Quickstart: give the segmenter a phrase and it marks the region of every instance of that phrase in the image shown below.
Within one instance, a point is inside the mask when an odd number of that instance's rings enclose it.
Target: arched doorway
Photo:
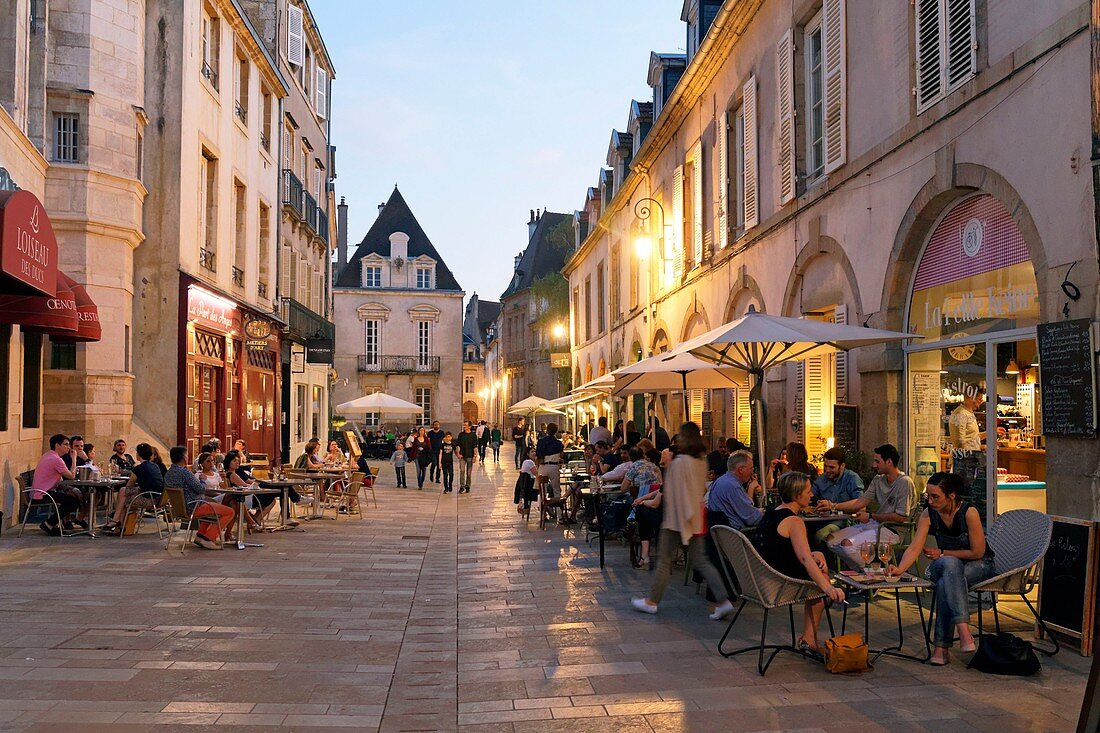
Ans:
[[[462,403],[462,410],[463,420],[473,423],[479,421],[479,409],[477,403],[471,400],[468,400]]]

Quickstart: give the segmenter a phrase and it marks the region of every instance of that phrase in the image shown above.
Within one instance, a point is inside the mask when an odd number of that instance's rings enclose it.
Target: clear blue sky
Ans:
[[[526,245],[528,211],[534,207],[569,212],[581,207],[587,187],[596,183],[613,127],[624,131],[631,98],[650,99],[646,78],[650,51],[681,52],[685,43],[684,25],[679,19],[682,0],[512,0],[423,0],[419,2],[312,0],[311,6],[337,70],[333,94],[333,141],[337,148],[337,196],[346,196],[349,206],[349,248],[354,248],[397,183],[416,216],[468,295],[476,291],[484,299],[497,299],[511,277],[512,257]]]

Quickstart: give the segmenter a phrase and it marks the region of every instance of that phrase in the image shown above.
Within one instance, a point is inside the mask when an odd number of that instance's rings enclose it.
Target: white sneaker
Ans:
[[[209,550],[221,550],[222,548],[219,544],[199,535],[194,540],[194,544]]]
[[[714,612],[709,615],[710,620],[721,620],[732,613],[734,611],[734,607],[730,600],[728,599],[715,607]]]
[[[658,606],[649,604],[646,599],[640,598],[636,598],[632,600],[632,605],[634,609],[640,612],[650,614],[656,614],[658,611]]]

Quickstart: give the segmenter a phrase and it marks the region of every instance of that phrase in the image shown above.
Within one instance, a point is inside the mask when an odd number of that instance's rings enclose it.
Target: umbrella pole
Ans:
[[[765,472],[767,468],[765,443],[764,402],[763,388],[764,376],[761,371],[754,375],[757,394],[754,407],[755,417],[757,452],[759,459],[758,474],[761,479],[765,479]],[[761,482],[767,490],[766,480]]]
[[[684,423],[690,421],[689,402],[689,398],[687,386],[687,372],[680,372],[683,388],[682,393],[684,413]]]

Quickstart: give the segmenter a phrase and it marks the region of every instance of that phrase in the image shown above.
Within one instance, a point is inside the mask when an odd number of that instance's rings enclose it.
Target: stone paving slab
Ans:
[[[674,580],[657,616],[634,614],[628,600],[648,590],[650,573],[629,567],[625,547],[610,542],[606,570],[599,570],[597,548],[584,542],[583,532],[524,524],[510,502],[516,473],[509,462],[476,467],[471,495],[441,495],[434,483],[422,491],[387,488],[385,476],[365,519],[308,522],[298,531],[263,536],[265,547],[246,550],[166,552],[151,531],[126,539],[50,539],[31,529],[19,540],[10,532],[0,539],[0,732],[144,733],[148,731],[460,731],[467,733],[578,731],[720,731],[825,733],[891,731],[1063,733],[1074,728],[1089,661],[1064,650],[1035,679],[993,678],[966,670],[961,661],[940,669],[884,657],[871,674],[838,678],[806,660],[779,657],[764,679],[755,673],[755,657],[721,658],[714,647],[725,626],[705,618],[710,609],[696,587]],[[733,640],[750,641],[761,617],[749,609]],[[884,606],[871,619],[885,630],[894,611]],[[915,611],[906,605],[906,621],[915,628]]]

